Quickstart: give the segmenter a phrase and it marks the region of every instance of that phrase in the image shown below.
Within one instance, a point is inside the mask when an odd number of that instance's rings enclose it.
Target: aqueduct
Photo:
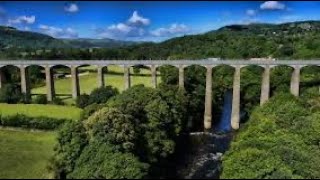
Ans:
[[[77,98],[80,94],[78,71],[78,67],[85,65],[93,65],[97,67],[98,81],[98,86],[104,86],[104,82],[103,67],[114,65],[122,66],[124,69],[125,89],[130,88],[130,67],[137,65],[142,65],[150,67],[151,71],[153,88],[157,85],[156,69],[157,67],[165,65],[171,65],[179,68],[179,87],[184,89],[184,68],[193,65],[199,65],[207,68],[206,77],[205,108],[204,117],[204,125],[205,129],[210,129],[212,122],[212,68],[219,65],[228,65],[235,68],[233,83],[232,113],[231,120],[231,125],[233,129],[239,129],[240,117],[240,77],[241,68],[250,65],[256,65],[265,69],[262,75],[260,105],[264,104],[269,98],[270,92],[270,69],[276,66],[284,65],[292,67],[294,69],[292,74],[291,81],[290,90],[293,95],[299,96],[300,72],[301,68],[305,66],[320,66],[320,60],[230,60],[208,59],[202,60],[14,60],[0,61],[0,89],[2,85],[1,67],[9,65],[15,66],[20,69],[21,77],[21,91],[27,95],[30,95],[30,91],[26,69],[29,66],[36,65],[45,68],[47,93],[47,97],[48,101],[52,101],[55,94],[52,67],[58,65],[68,66],[71,70],[72,86],[72,97]]]

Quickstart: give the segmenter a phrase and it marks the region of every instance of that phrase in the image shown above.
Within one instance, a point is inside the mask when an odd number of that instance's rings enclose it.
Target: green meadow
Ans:
[[[88,67],[83,67],[79,68],[79,75],[80,93],[82,94],[84,93],[89,94],[94,88],[98,87],[97,80],[97,75],[95,67],[91,66],[86,66]],[[124,79],[123,68],[119,66],[108,66],[108,70],[104,73],[105,85],[110,85],[117,88],[120,92],[124,90]],[[73,102],[71,98],[72,86],[70,77],[66,77],[59,79],[55,79],[55,91],[57,96],[63,99],[66,104],[72,104]],[[131,75],[131,85],[143,84],[148,87],[152,87],[151,80],[152,82],[150,70],[146,69],[141,69],[140,74],[134,74],[133,68],[130,69]],[[32,94],[46,94],[46,86],[42,86],[37,88],[32,89]],[[157,82],[159,83],[161,79],[158,73]]]
[[[50,118],[65,119],[78,120],[80,119],[80,115],[82,110],[76,107],[68,106],[50,105],[30,104],[0,104],[0,113],[2,116],[6,116],[18,114],[23,114],[32,117],[36,117],[45,116]]]
[[[17,179],[24,178],[33,179],[52,178],[52,173],[47,170],[47,166],[50,158],[53,154],[53,150],[55,142],[56,134],[53,132],[34,132],[23,130],[17,130],[1,129],[0,132],[0,179]]]

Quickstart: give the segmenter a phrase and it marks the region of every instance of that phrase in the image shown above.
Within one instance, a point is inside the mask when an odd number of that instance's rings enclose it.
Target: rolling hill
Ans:
[[[123,41],[111,39],[88,39],[84,38],[74,39],[57,39],[50,36],[39,33],[27,31],[22,31],[12,27],[0,26],[0,42],[1,47],[6,48],[14,47],[15,48],[37,48],[35,49],[44,48],[48,49],[53,48],[114,48],[137,44],[140,42]]]

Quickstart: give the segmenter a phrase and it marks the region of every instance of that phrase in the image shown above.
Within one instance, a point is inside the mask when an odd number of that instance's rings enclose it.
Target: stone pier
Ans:
[[[77,66],[71,66],[71,70],[72,86],[72,95],[73,99],[76,99],[80,94],[79,78],[78,74],[78,70]]]
[[[179,88],[184,89],[184,67],[185,66],[181,65],[179,67]]]
[[[29,77],[27,73],[27,67],[23,66],[20,66],[20,70],[21,84],[21,92],[25,94],[27,98],[30,98],[30,90]]]
[[[240,83],[241,71],[241,67],[236,65],[235,70],[233,84],[233,89],[232,106],[231,123],[232,128],[235,130],[239,129],[240,123]]]
[[[97,69],[97,77],[98,75],[97,79],[98,83],[98,87],[104,87],[105,85],[104,79],[103,66],[98,66]]]
[[[290,89],[291,93],[295,96],[299,96],[299,92],[300,76],[300,71],[301,67],[297,66],[296,67],[295,65],[294,70],[292,74],[291,81]]]
[[[155,89],[157,86],[157,71],[156,70],[157,66],[155,65],[151,65],[151,69],[152,81],[152,85]]]
[[[262,75],[262,81],[261,90],[260,105],[262,105],[267,101],[268,101],[270,94],[270,68],[267,64],[267,66],[265,66],[264,71]]]
[[[2,70],[2,68],[0,68],[0,90],[2,88],[5,80],[4,74]]]
[[[47,100],[49,101],[53,101],[53,100],[55,96],[54,80],[52,70],[50,66],[46,66],[45,68],[46,82],[47,96]]]
[[[130,66],[124,66],[124,79],[125,83],[124,88],[125,90],[131,87],[131,83],[130,72]]]
[[[212,68],[214,67],[210,66],[206,66],[207,71],[206,74],[206,85],[205,100],[205,104],[204,121],[204,128],[207,129],[211,129],[212,123]]]

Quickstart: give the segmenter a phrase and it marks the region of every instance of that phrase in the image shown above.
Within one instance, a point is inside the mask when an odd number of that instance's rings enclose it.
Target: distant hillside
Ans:
[[[123,41],[105,38],[106,39],[92,39],[80,38],[78,39],[62,39],[62,41],[71,46],[77,48],[114,48],[126,46],[135,44],[139,44],[139,42],[127,41]]]
[[[307,59],[312,58],[320,58],[320,21],[306,21],[302,22],[297,22],[278,24],[262,24],[234,25],[226,26],[219,29],[202,34],[196,35],[191,35],[170,39],[161,43],[155,44],[142,44],[129,49],[136,54],[136,57],[142,57],[147,59],[152,58],[181,59],[188,58],[195,59],[212,57],[231,58],[241,58],[264,57],[273,56],[271,57],[286,58],[303,58]]]
[[[33,48],[37,49],[42,48],[71,48],[114,48],[126,46],[135,44],[139,44],[139,42],[124,41],[109,39],[57,39],[50,36],[34,32],[26,31],[22,31],[12,27],[0,26],[0,40],[1,46],[4,46],[6,48],[14,47],[19,48]]]
[[[61,41],[47,35],[42,34],[34,32],[25,31],[21,31],[11,27],[0,26],[0,39],[1,45],[5,48],[15,47],[18,48],[27,48],[25,47],[34,48],[51,48],[55,47],[59,48],[68,47],[68,45]]]

